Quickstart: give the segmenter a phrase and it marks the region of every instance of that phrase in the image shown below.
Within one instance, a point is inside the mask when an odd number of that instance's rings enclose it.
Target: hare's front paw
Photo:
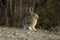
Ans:
[[[30,30],[33,30],[32,27],[27,28]]]
[[[34,27],[32,27],[34,31],[36,31],[38,30]]]

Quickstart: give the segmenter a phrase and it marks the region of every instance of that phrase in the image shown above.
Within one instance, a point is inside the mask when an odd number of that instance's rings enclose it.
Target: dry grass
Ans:
[[[25,30],[18,28],[12,27],[14,28],[8,27],[0,27],[0,39],[3,40],[60,40],[60,36],[59,35],[55,35],[51,33],[49,33],[46,31],[38,30],[40,31],[34,32],[36,31]]]

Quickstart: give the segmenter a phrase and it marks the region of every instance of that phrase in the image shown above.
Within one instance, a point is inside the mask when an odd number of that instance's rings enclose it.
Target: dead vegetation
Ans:
[[[8,27],[0,27],[0,39],[3,40],[60,40],[60,35],[55,35],[46,31],[44,31],[40,30],[35,32],[36,31],[25,30],[18,28],[16,28],[12,27],[14,28]]]

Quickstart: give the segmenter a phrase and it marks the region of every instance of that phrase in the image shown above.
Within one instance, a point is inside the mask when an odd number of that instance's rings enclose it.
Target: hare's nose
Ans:
[[[37,17],[38,18],[39,18],[38,14]]]
[[[40,16],[36,17],[39,18],[39,17]]]
[[[39,16],[38,17],[39,19]]]

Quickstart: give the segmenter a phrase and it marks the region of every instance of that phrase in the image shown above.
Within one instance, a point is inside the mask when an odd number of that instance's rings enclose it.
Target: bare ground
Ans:
[[[25,30],[18,28],[12,27],[14,28],[10,27],[0,27],[0,40],[60,40],[60,36],[59,35],[55,35],[51,33],[46,32],[48,31],[42,32],[41,30],[34,32],[36,31]]]

